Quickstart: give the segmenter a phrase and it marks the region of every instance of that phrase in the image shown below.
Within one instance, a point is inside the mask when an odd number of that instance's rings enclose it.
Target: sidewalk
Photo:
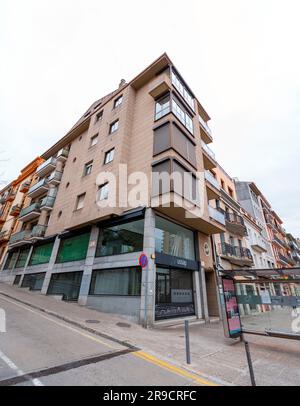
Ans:
[[[250,381],[248,368],[243,344],[224,338],[222,323],[206,325],[200,324],[192,324],[190,328],[191,355],[192,363],[189,367],[185,362],[185,349],[184,326],[179,326],[147,330],[121,316],[104,313],[74,304],[60,301],[50,296],[46,296],[31,292],[2,283],[0,283],[0,294],[28,304],[47,313],[95,333],[107,337],[124,345],[137,347],[162,359],[197,373],[197,372],[222,384],[249,385]],[[258,385],[300,385],[300,342],[255,336],[247,336],[249,342],[256,380]]]

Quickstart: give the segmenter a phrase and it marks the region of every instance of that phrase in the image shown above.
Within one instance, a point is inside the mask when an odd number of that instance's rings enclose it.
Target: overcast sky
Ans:
[[[212,146],[220,163],[231,176],[244,180],[254,180],[284,221],[286,229],[300,236],[300,183],[298,179],[300,153],[300,51],[299,0],[184,0],[107,0],[0,0],[0,41],[1,53],[0,76],[0,172],[4,180],[9,181],[17,176],[20,169],[62,137],[94,101],[117,87],[121,78],[131,79],[161,54],[166,51],[210,115],[214,139]]]

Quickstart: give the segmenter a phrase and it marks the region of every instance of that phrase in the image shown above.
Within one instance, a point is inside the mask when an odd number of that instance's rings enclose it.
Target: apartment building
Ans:
[[[36,176],[35,173],[37,167],[44,161],[38,157],[23,168],[18,178],[5,187],[1,192],[0,199],[0,263],[1,265],[8,248],[8,243],[12,234],[16,232],[21,224],[19,220],[19,216],[23,206],[27,206],[28,200],[26,194],[31,184],[34,180]]]
[[[292,234],[288,233],[286,236],[290,249],[290,254],[292,259],[294,263],[294,266],[299,267],[300,267],[300,240],[294,237]]]
[[[217,287],[215,278],[212,235],[225,232],[225,214],[209,203],[219,198],[221,192],[211,173],[217,165],[214,153],[208,146],[213,140],[208,123],[210,117],[167,55],[163,55],[127,84],[123,79],[115,91],[93,103],[69,132],[41,156],[45,161],[36,170],[37,181],[27,191],[28,204],[19,214],[20,227],[9,239],[9,250],[4,261],[1,274],[17,285],[39,290],[44,294],[62,295],[65,300],[76,300],[82,305],[88,305],[103,311],[125,314],[147,325],[169,318],[192,316],[207,319],[218,314]],[[173,179],[165,183],[159,176],[172,173],[189,174],[190,181],[180,185]],[[141,269],[138,260],[142,252],[148,256],[148,267]],[[137,179],[142,173],[147,181],[136,195]]]

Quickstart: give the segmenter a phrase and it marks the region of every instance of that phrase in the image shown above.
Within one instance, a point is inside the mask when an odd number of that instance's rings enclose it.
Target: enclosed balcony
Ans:
[[[235,265],[242,266],[252,266],[253,264],[253,258],[251,253],[249,249],[243,247],[235,246],[232,245],[227,243],[221,243],[218,248],[218,252],[220,256],[224,259],[228,260],[231,263]]]
[[[205,171],[205,177],[207,189],[207,192],[208,200],[218,199],[220,195],[220,186],[218,182],[214,177],[210,171]]]
[[[220,211],[210,206],[209,207],[209,214],[210,218],[222,225],[225,226],[225,218],[224,214]]]
[[[38,225],[34,226],[31,232],[30,237],[32,239],[42,239],[44,238],[47,227],[48,226],[41,225]]]
[[[53,171],[49,177],[48,177],[47,181],[48,185],[54,185],[56,186],[60,184],[62,177],[62,172],[57,171]]]
[[[69,153],[69,150],[65,148],[64,148],[60,150],[57,155],[56,160],[62,162],[66,161],[68,157]]]
[[[30,187],[31,181],[28,180],[26,181],[21,184],[20,191],[22,193],[27,193]]]
[[[45,209],[49,211],[51,211],[53,209],[55,200],[55,197],[51,196],[47,196],[41,201],[40,205],[40,209]]]
[[[48,186],[46,178],[45,178],[43,179],[42,179],[31,187],[28,192],[28,195],[30,198],[34,198],[39,196],[46,192],[48,190],[49,186]]]
[[[30,221],[40,216],[40,204],[38,203],[34,203],[29,206],[21,210],[19,218],[19,220],[25,222]]]
[[[210,170],[216,167],[217,167],[216,157],[215,154],[202,139],[201,141],[202,149],[203,153],[204,167],[205,169]]]
[[[52,171],[55,169],[56,163],[56,159],[53,157],[51,157],[43,163],[37,168],[36,173],[39,177],[43,177],[47,175]]]
[[[210,128],[207,123],[203,120],[201,116],[199,114],[199,120],[201,131],[201,137],[206,144],[213,142],[212,133],[211,129]]]
[[[243,236],[247,236],[247,229],[244,223],[244,222],[243,218],[239,215],[235,213],[231,213],[227,212],[225,214],[226,223],[226,227],[228,231],[236,235]]]
[[[12,235],[9,241],[10,246],[15,246],[24,244],[24,243],[29,241],[31,235],[31,231],[29,230],[26,230],[19,232]]]
[[[14,205],[11,210],[10,213],[10,215],[14,217],[18,217],[20,214],[21,209],[21,205],[19,204],[15,205]]]

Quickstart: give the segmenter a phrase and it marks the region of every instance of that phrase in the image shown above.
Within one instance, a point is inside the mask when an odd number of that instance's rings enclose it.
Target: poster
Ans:
[[[223,278],[223,289],[225,304],[226,317],[227,319],[229,334],[230,337],[235,338],[241,334],[241,325],[238,305],[235,290],[234,284],[233,280]]]

